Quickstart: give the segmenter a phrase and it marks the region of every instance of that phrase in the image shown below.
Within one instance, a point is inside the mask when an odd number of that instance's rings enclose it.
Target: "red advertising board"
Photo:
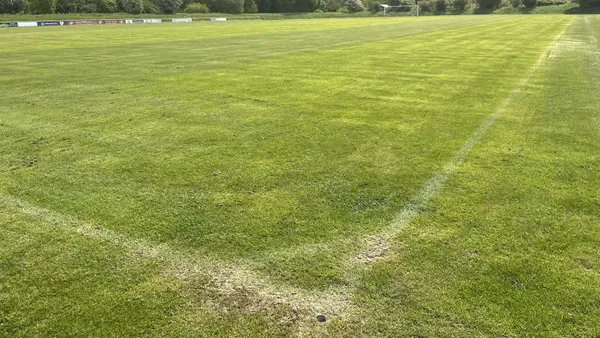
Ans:
[[[85,25],[104,24],[125,24],[127,20],[123,20],[119,19],[120,20],[71,20],[65,21],[65,25]]]
[[[98,24],[125,24],[126,22],[126,20],[98,20]]]
[[[65,25],[83,25],[94,24],[98,24],[98,20],[67,20],[69,21],[65,21]]]

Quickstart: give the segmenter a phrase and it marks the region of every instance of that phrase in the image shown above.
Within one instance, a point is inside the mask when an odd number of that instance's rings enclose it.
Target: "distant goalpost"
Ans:
[[[416,16],[418,17],[420,14],[420,7],[418,1],[419,0],[416,0],[414,5],[399,5],[391,6],[393,5],[382,4],[381,6],[383,9],[384,14],[384,18],[386,18],[386,13],[389,8],[409,8],[416,7]]]

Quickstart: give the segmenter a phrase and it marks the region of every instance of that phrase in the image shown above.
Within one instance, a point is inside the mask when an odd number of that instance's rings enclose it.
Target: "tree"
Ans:
[[[445,11],[447,7],[447,5],[446,0],[436,0],[434,4],[435,8],[436,11],[441,12]]]
[[[585,7],[600,6],[600,0],[574,0],[574,2],[578,3],[581,7]]]
[[[244,13],[257,13],[258,11],[258,7],[254,0],[245,0],[244,5]]]
[[[143,12],[144,8],[144,4],[143,0],[120,0],[120,6],[122,11],[132,14],[139,14]]]
[[[369,11],[373,12],[377,12],[381,11],[382,7],[381,8],[381,3],[377,1],[373,1],[369,7]]]
[[[466,8],[467,4],[467,0],[454,0],[453,5],[454,9],[460,10],[464,10]]]
[[[339,8],[343,7],[344,3],[343,4],[342,0],[324,0],[325,3],[322,9],[329,12],[334,12],[338,10]]]
[[[159,11],[163,13],[170,14],[174,13],[177,9],[179,9],[182,4],[182,0],[157,0],[156,3],[157,8],[158,7]]]
[[[481,8],[490,9],[496,8],[500,6],[501,0],[476,0],[477,5]]]
[[[536,6],[537,2],[537,0],[523,0],[522,2],[524,6],[528,8],[532,8]]]
[[[31,8],[33,13],[40,14],[51,14],[55,12],[56,8],[56,0],[33,0],[31,3]]]
[[[244,12],[244,8],[245,0],[203,0],[199,3],[205,3],[209,8],[211,12],[216,13],[221,13],[240,14]]]
[[[272,11],[272,5],[271,0],[258,0],[257,4],[259,12],[263,13],[267,13]]]
[[[365,7],[364,6],[360,0],[346,0],[344,3],[344,7],[348,9],[349,12],[360,12],[365,11]]]
[[[25,0],[0,0],[0,14],[16,14],[24,10],[26,5],[24,1]]]

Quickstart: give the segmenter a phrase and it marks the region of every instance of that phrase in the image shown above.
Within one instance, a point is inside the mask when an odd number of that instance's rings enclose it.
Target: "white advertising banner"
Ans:
[[[171,22],[176,23],[183,23],[192,22],[192,18],[175,18],[171,20]]]
[[[37,27],[37,21],[27,21],[25,22],[17,22],[18,27]]]

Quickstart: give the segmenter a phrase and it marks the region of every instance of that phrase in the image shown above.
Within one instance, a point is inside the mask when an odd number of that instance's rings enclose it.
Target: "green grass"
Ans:
[[[312,336],[598,336],[600,201],[598,197],[600,78],[597,74],[600,24],[598,16],[455,16],[412,18],[208,23],[3,29],[0,38],[0,336],[282,336],[302,334]],[[384,257],[369,263],[359,263],[352,257],[379,242],[391,231],[393,240]],[[426,183],[442,171],[451,175],[430,198],[417,197]],[[476,144],[464,161],[451,161],[470,138]],[[416,213],[403,228],[394,227],[403,208]],[[472,136],[490,115],[496,118],[481,140]],[[330,317],[324,326],[313,319],[319,311]]]

